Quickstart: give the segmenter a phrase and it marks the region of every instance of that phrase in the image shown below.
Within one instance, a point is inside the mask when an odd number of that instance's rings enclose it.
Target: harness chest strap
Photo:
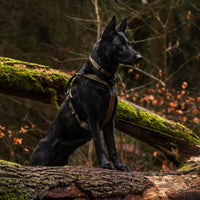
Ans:
[[[112,116],[115,103],[116,96],[115,95],[111,95],[110,98],[109,105],[106,118],[105,119],[103,123],[103,126],[107,124],[111,118]]]
[[[98,75],[92,74],[87,74],[83,75],[80,75],[86,77],[93,80],[101,83],[107,86],[110,92],[109,106],[108,109],[107,114],[104,120],[103,125],[103,126],[107,124],[111,118],[112,116],[115,103],[116,95],[112,95],[112,93],[111,93],[109,85],[104,81],[97,76]],[[76,112],[74,107],[71,101],[72,97],[71,90],[70,90],[68,95],[67,97],[67,101],[70,108],[77,121],[81,127],[87,130],[89,130],[89,126],[87,122],[80,120],[80,119],[77,113]]]

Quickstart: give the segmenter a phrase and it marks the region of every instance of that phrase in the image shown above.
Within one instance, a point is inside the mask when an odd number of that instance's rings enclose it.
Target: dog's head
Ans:
[[[135,51],[129,46],[129,42],[125,35],[124,35],[127,23],[127,18],[125,18],[116,28],[116,19],[114,15],[112,19],[105,29],[102,35],[100,40],[98,42],[98,55],[100,59],[110,63],[112,62],[116,63],[129,64],[134,64],[138,62],[142,57],[142,56]]]

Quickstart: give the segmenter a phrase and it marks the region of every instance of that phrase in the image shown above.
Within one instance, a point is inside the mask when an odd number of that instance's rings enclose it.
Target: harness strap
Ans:
[[[72,81],[76,78],[77,78],[79,74],[77,73],[75,73],[69,80],[66,87],[65,88],[64,93],[65,91],[65,95],[67,95],[67,91],[69,86],[71,82]]]
[[[110,87],[107,82],[103,80],[98,76],[95,74],[85,74],[80,76],[87,77],[89,79],[91,79],[102,84],[107,86],[110,91]]]
[[[103,127],[104,126],[108,123],[112,116],[114,107],[115,101],[116,96],[115,95],[111,95],[110,98],[109,105],[106,117],[103,123]]]
[[[98,82],[102,84],[107,86],[109,90],[110,94],[110,98],[109,103],[107,114],[103,122],[103,126],[104,126],[108,123],[112,116],[115,103],[116,95],[112,95],[110,88],[108,84],[97,76],[98,75],[92,74],[83,74],[85,75],[80,75],[82,76]],[[67,101],[70,108],[77,121],[81,127],[87,130],[89,130],[89,126],[87,122],[81,120],[76,112],[74,107],[71,101],[72,97],[71,90],[70,90],[67,97]],[[77,78],[79,74],[74,77]]]
[[[76,112],[71,100],[72,99],[71,90],[70,90],[68,95],[69,95],[67,99],[68,104],[72,112],[72,115],[74,115],[76,119],[80,126],[81,127],[87,130],[89,130],[89,127],[87,122],[80,120],[80,119],[77,113]]]
[[[98,71],[99,71],[104,75],[108,77],[111,77],[112,75],[112,73],[110,73],[105,70],[98,65],[96,61],[92,58],[91,59],[91,55],[90,58],[89,58],[92,64],[97,70]]]
[[[110,87],[107,82],[103,80],[95,74],[84,74],[83,76],[98,82],[107,86],[108,90],[109,88],[110,96],[109,105],[106,117],[103,123],[103,126],[107,124],[111,118],[112,117],[115,101],[115,97],[117,96],[113,95],[112,94],[110,90]]]

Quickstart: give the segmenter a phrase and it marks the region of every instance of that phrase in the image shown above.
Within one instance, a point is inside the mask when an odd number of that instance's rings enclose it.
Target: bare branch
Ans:
[[[96,22],[96,20],[86,19],[79,18],[66,15],[67,14],[62,13],[64,16],[65,17],[69,19],[71,19],[75,21],[79,21],[90,22],[88,23],[92,22],[94,22],[92,23]]]
[[[136,43],[141,43],[153,40],[160,39],[164,37],[163,35],[159,36],[151,37],[141,40],[133,41],[132,39],[131,43],[138,44]]]
[[[159,13],[155,11],[151,5],[147,2],[147,4],[153,15],[161,25],[163,28],[164,26],[164,25],[160,18]]]
[[[192,3],[191,2],[192,7],[193,7],[198,11],[200,12],[200,8],[199,8],[195,5]]]
[[[145,55],[142,55],[142,59],[146,61],[146,62],[150,64],[158,70],[160,70],[160,68],[154,63],[150,60],[145,57],[143,56]]]
[[[192,22],[189,23],[191,24],[199,31],[200,31],[200,27],[196,24]]]
[[[164,24],[164,28],[166,28],[167,24],[168,25],[170,17],[172,12],[173,6],[172,7],[171,5],[169,10],[168,15]]]
[[[179,25],[174,28],[170,30],[167,30],[168,35],[169,34],[173,33],[183,26],[184,25],[187,23],[180,23]]]
[[[52,57],[50,58],[56,62],[62,63],[68,61],[73,61],[82,60],[86,60],[88,57],[72,58],[61,60],[56,59],[58,58]]]
[[[180,66],[179,68],[166,79],[166,81],[168,81],[174,77],[178,72],[190,62],[196,58],[196,56],[194,56],[192,57],[186,61],[186,62],[181,65]]]
[[[124,10],[124,8],[126,8],[126,12],[129,11],[132,13],[134,13],[134,15],[140,19],[142,22],[143,20],[143,23],[147,25],[153,32],[159,35],[160,33],[155,29],[153,28],[155,27],[151,26],[146,20],[145,21],[143,17],[141,17],[141,13],[140,13],[136,10],[130,7],[129,7],[125,4],[120,1],[119,3],[123,6],[120,8]]]
[[[99,40],[101,32],[101,23],[99,11],[98,4],[98,0],[92,0],[93,5],[94,4],[96,16],[96,20],[97,32],[97,40]]]
[[[141,89],[142,89],[149,85],[153,83],[155,81],[151,81],[149,82],[148,82],[143,85],[133,88],[126,90],[127,93]]]
[[[137,67],[129,65],[125,65],[128,67],[138,71],[153,79],[161,83],[161,85],[165,87],[166,85],[163,81],[152,75],[144,71]]]
[[[25,53],[23,52],[18,48],[8,42],[5,42],[7,46],[8,46],[13,49],[21,55],[25,57],[27,57]]]

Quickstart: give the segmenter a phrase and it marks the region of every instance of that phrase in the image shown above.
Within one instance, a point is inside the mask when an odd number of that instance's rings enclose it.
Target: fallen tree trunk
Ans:
[[[150,145],[155,147],[164,153],[172,161],[177,164],[181,164],[186,162],[191,159],[191,156],[200,156],[200,138],[189,129],[182,125],[161,117],[145,109],[127,101],[120,99],[116,116],[116,128]],[[64,90],[71,75],[61,71],[53,69],[47,66],[16,60],[8,58],[0,57],[0,92],[41,101],[47,103],[53,103],[57,105],[61,103],[65,97],[64,94]]]
[[[190,156],[199,156],[200,154],[199,141],[200,143],[199,137],[195,134],[189,129],[182,125],[178,123],[173,122],[159,116],[143,108],[131,103],[121,99],[118,105],[118,111],[116,115],[116,128],[131,136],[140,140],[158,149],[164,153],[168,158],[168,159],[172,161],[176,164],[181,164],[192,158]]]
[[[200,183],[199,177],[200,169],[200,138],[192,131],[181,124],[170,121],[127,101],[120,99],[116,116],[116,128],[160,150],[171,160],[177,164],[181,164],[179,170],[183,171],[161,174],[129,173],[82,167],[41,167],[37,168],[1,163],[0,166],[0,194],[2,199],[8,199],[14,195],[13,199],[55,199],[57,198],[74,199],[79,197],[85,199],[135,199],[133,198],[142,199],[199,199]],[[0,92],[41,101],[47,103],[53,103],[58,106],[64,98],[64,88],[71,76],[61,71],[52,69],[46,66],[0,57]]]
[[[105,170],[97,168],[79,167],[34,167],[22,166],[12,163],[7,163],[0,160],[0,199],[41,199],[45,200],[50,199],[82,199],[80,200],[89,199],[97,200],[100,199],[115,199],[119,200],[124,199],[124,200],[137,199],[137,200],[144,199],[181,199],[194,200],[200,199],[200,171],[196,169],[196,170],[184,172],[162,173],[157,174],[155,173],[145,173],[121,172],[114,170]]]

